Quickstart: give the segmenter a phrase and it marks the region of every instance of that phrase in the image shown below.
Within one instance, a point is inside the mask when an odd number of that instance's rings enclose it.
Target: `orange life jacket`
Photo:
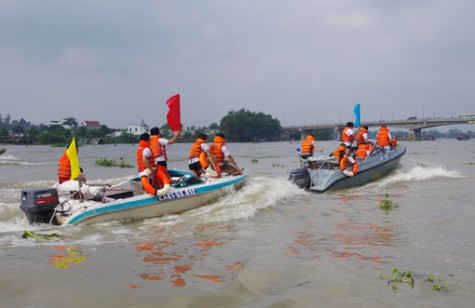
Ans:
[[[223,138],[219,136],[215,136],[214,138],[214,142],[210,145],[210,151],[215,155],[217,164],[221,164],[225,161],[225,157],[223,152],[221,148],[226,143],[224,139]]]
[[[372,150],[374,146],[372,143],[367,143],[367,150],[371,153]]]
[[[166,160],[167,159],[166,150],[166,146],[162,145],[159,141],[160,137],[160,135],[152,135],[150,138],[150,149],[154,158],[164,156]]]
[[[392,142],[394,147],[397,147],[398,143],[396,139],[397,138],[392,138]]]
[[[141,172],[147,168],[147,167],[143,161],[143,153],[144,149],[149,148],[150,148],[149,145],[146,141],[142,140],[140,140],[139,143],[139,147],[136,153],[138,171]],[[149,161],[152,167],[155,166],[153,155],[150,158],[149,156]]]
[[[365,159],[367,155],[367,148],[366,144],[363,143],[359,145],[357,150],[355,154],[356,157],[359,157]]]
[[[209,165],[207,158],[207,156],[206,152],[201,152],[199,157],[199,161],[202,168],[202,169],[206,169]],[[220,164],[217,162],[215,163],[218,174],[220,174],[221,173]]]
[[[198,138],[192,146],[190,150],[189,157],[189,159],[195,158],[199,158],[201,151],[202,153],[201,144],[206,143],[206,141],[200,138]]]
[[[346,150],[346,147],[342,144],[340,144],[338,148],[333,152],[333,156],[337,158],[339,161],[341,158],[341,157]]]
[[[354,140],[354,136],[352,135],[348,136],[348,134],[346,133],[349,128],[350,127],[345,127],[342,132],[342,142],[347,142],[352,143]]]
[[[356,135],[356,138],[357,142],[361,144],[361,143],[365,143],[366,142],[363,136],[364,133],[367,133],[367,130],[366,129],[362,127],[362,129],[361,127]]]
[[[381,127],[377,135],[377,144],[380,146],[388,146],[390,145],[389,132],[388,128],[386,127]]]
[[[314,147],[313,141],[315,140],[313,136],[308,135],[305,140],[302,141],[301,148],[301,154],[306,155],[313,155]]]
[[[59,160],[58,165],[58,177],[62,179],[68,179],[68,181],[71,177],[71,169],[70,160],[68,156],[66,151],[65,151]]]

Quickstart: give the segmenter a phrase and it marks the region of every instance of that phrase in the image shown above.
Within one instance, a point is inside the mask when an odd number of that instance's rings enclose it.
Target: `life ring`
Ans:
[[[358,171],[358,165],[354,160],[353,158],[349,159],[346,156],[342,158],[342,159],[340,162],[340,168],[345,175],[350,177],[356,175]]]
[[[158,196],[162,196],[166,194],[167,194],[171,187],[171,183],[170,178],[167,171],[166,171],[165,167],[161,166],[157,166],[157,171],[156,171],[154,179],[157,184],[161,187],[163,187],[161,189],[157,189],[155,195]]]
[[[156,188],[152,186],[149,180],[148,176],[143,175],[140,179],[143,189],[148,192],[148,193],[152,195],[156,195]]]
[[[148,172],[142,172],[140,175],[140,179],[142,186],[146,192],[154,196],[162,196],[166,194],[167,194],[171,187],[170,182],[170,178],[169,178],[167,173],[163,172],[164,171],[159,168],[158,168],[154,176],[154,181],[158,181],[162,187],[161,189],[157,189],[150,183],[149,176],[151,172],[147,168]]]

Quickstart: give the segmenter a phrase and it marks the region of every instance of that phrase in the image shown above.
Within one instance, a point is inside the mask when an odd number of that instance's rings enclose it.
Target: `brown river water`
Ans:
[[[45,146],[2,146],[8,149],[0,158],[0,307],[473,307],[475,295],[475,141],[442,140],[399,143],[408,149],[398,169],[387,177],[363,186],[318,194],[302,191],[287,181],[289,171],[297,167],[296,142],[256,143],[230,143],[228,147],[238,162],[250,176],[245,187],[208,205],[181,214],[134,221],[113,221],[108,223],[67,227],[29,226],[23,213],[19,208],[21,189],[54,185],[57,161],[64,149]],[[117,183],[135,175],[135,168],[107,168],[94,165],[97,158],[122,159],[135,166],[135,145],[87,145],[79,148],[79,158],[89,183]],[[189,144],[174,144],[168,147],[169,168],[186,169]],[[44,234],[58,233],[61,237],[48,239],[21,238],[25,229]],[[378,207],[386,195],[398,207],[387,213]],[[318,143],[329,153],[338,145],[334,141]],[[412,276],[393,281],[393,270]]]

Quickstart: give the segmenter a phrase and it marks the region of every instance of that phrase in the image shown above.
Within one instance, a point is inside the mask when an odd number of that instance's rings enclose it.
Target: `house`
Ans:
[[[97,129],[101,127],[101,125],[99,121],[85,121],[80,124],[85,127],[87,131],[93,130]]]
[[[140,125],[128,125],[127,129],[127,133],[138,136],[144,133],[148,132],[149,128],[148,125],[145,124],[144,120],[142,120]]]

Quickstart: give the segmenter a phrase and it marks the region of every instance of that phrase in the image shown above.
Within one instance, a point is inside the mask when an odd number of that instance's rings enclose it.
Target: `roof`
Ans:
[[[101,125],[99,121],[84,121],[84,125],[87,126],[101,126]]]

